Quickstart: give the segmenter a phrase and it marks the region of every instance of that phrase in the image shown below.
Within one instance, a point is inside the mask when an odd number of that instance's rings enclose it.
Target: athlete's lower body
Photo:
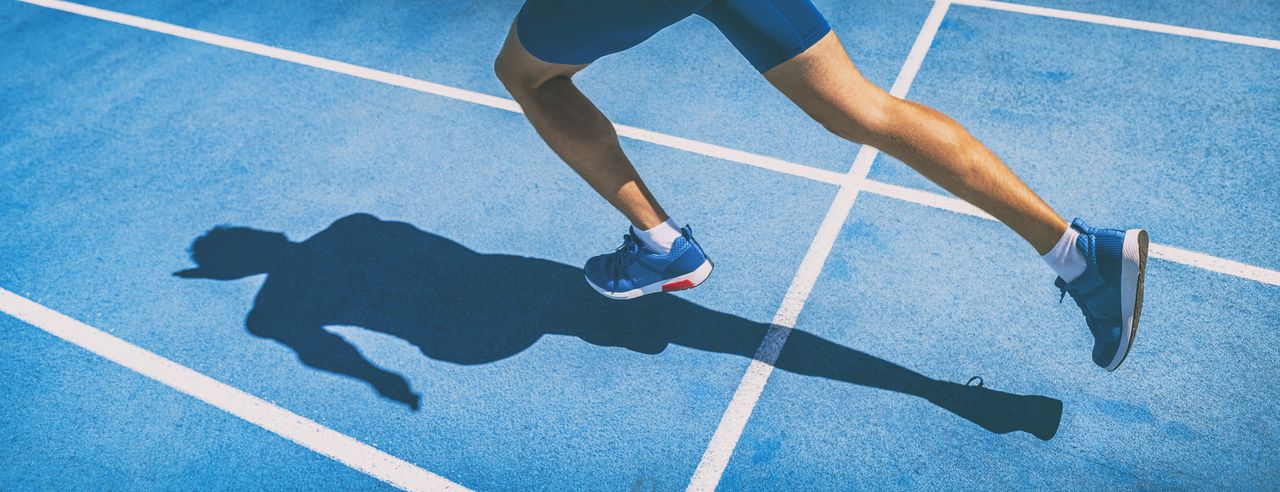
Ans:
[[[710,20],[774,87],[835,135],[889,153],[950,192],[986,211],[1025,239],[1060,276],[1054,284],[1065,294],[1070,293],[1082,310],[1095,339],[1093,358],[1098,365],[1113,371],[1129,352],[1140,315],[1147,243],[1145,230],[1094,229],[1079,220],[1069,225],[986,147],[954,120],[928,107],[893,96],[863,78],[820,13],[806,0],[527,0],[512,27],[494,66],[498,76],[545,142],[602,196],[630,220],[632,227],[618,251],[590,259],[585,268],[588,283],[603,295],[619,299],[697,286],[711,273],[711,263],[686,227],[681,230],[662,208],[621,149],[614,126],[572,82],[572,76],[598,58],[633,47],[669,25],[695,14]]]

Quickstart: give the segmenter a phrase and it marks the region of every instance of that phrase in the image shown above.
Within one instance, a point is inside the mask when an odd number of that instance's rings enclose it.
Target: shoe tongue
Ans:
[[[663,256],[667,253],[660,253],[650,248],[647,243],[645,243],[637,233],[634,226],[629,226],[629,232],[628,236],[630,241],[636,245],[639,253],[647,255]],[[681,240],[677,237],[677,241]]]
[[[642,251],[648,251],[648,248],[645,242],[641,238],[641,236],[638,232],[633,226],[629,226],[627,237],[631,238],[629,240],[639,246]]]

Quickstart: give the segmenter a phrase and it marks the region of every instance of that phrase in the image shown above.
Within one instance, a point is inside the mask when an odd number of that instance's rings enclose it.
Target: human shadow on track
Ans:
[[[194,241],[190,252],[197,267],[175,273],[178,277],[229,280],[267,273],[245,325],[251,333],[289,346],[305,365],[365,381],[385,397],[417,409],[420,399],[402,376],[374,365],[344,339],[326,330],[324,326],[356,326],[402,338],[433,359],[466,365],[490,363],[518,354],[546,335],[574,336],[597,346],[621,347],[644,354],[658,354],[673,344],[710,352],[753,358],[770,325],[708,309],[674,296],[659,294],[623,302],[606,299],[586,286],[580,269],[547,260],[515,256],[480,254],[452,241],[402,222],[383,221],[369,214],[355,214],[342,218],[307,240],[291,243],[284,234],[241,227],[216,227]],[[1042,396],[1010,394],[982,387],[934,380],[903,367],[794,328],[774,366],[785,371],[882,389],[922,398],[994,433],[1024,431],[1046,440],[1056,434],[1062,414],[1062,401]]]

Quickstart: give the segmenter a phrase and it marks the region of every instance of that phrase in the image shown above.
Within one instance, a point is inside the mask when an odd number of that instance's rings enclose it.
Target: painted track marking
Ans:
[[[159,21],[59,0],[17,0],[25,3],[212,45],[342,74],[412,90],[517,113],[523,113],[515,101],[505,98],[431,82],[370,68],[227,36],[220,35]],[[771,157],[629,126],[614,124],[619,134],[626,137],[655,144],[833,184],[839,184],[843,177],[840,173],[789,162]]]
[[[687,489],[691,491],[711,491],[717,487],[735,448],[773,370],[776,362],[820,274],[841,229],[847,219],[879,150],[863,144],[856,156],[844,182],[840,187],[801,263],[768,330],[721,419],[692,477]],[[935,3],[927,17],[890,91],[892,95],[901,98],[905,97],[941,24],[949,5],[948,0],[942,0]]]
[[[21,2],[226,48],[448,98],[518,113],[521,109],[513,100],[417,79],[392,73],[162,22],[59,0],[16,0]],[[636,140],[830,184],[843,185],[850,179],[848,175],[758,154],[630,126],[615,124],[620,135]],[[1189,250],[1152,243],[1152,257],[1280,287],[1280,271],[1264,268]],[[990,216],[956,198],[876,181],[865,178],[859,179],[867,191],[919,204],[986,218]],[[1018,5],[978,0],[964,0],[950,3],[1001,8]],[[1027,13],[1045,14],[1040,7],[1028,8]],[[1171,32],[1181,28],[1167,26]],[[1262,40],[1279,45],[1280,41]],[[1093,14],[1078,14],[1087,18]]]
[[[332,429],[186,367],[0,287],[0,311],[12,316],[63,340],[285,438],[304,447],[401,489],[415,491],[468,490],[462,486]]]
[[[989,0],[952,0],[954,4],[1040,16],[1159,33],[1244,45],[1272,49],[1280,49],[1280,40],[1240,35],[1193,28],[1072,11]]]
[[[326,427],[274,405],[0,288],[0,310],[83,348],[395,486],[412,490],[464,489],[461,486]],[[731,409],[757,400],[781,349],[860,190],[914,203],[993,220],[989,215],[956,198],[867,179],[866,174],[878,151],[863,145],[847,175],[766,156],[625,125],[616,125],[620,136],[840,186],[837,196],[787,293],[770,330],[730,404]],[[413,90],[513,112],[521,110],[512,100],[235,38],[59,0],[17,0],[29,4],[84,16]],[[1280,50],[1280,41],[1120,18],[986,0],[940,0],[935,5],[912,51],[913,56],[935,13],[943,11],[952,3]],[[1152,257],[1272,285],[1280,286],[1280,272],[1170,246],[1151,244]],[[715,435],[727,428],[720,452],[709,447],[689,488],[715,487],[732,451],[728,438],[735,444],[751,412],[748,407],[745,414],[731,417],[727,411]],[[919,59],[906,79],[911,55],[890,92],[903,98],[919,66]],[[930,43],[941,19],[940,12],[928,36]]]
[[[1280,272],[1240,262],[1172,246],[1150,243],[1150,257],[1270,285],[1280,286]],[[958,198],[867,179],[864,183],[864,191],[909,202],[977,217],[993,221],[997,219],[974,206]]]

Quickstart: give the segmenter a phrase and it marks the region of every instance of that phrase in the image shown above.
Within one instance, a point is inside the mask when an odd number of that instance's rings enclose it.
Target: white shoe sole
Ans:
[[[706,259],[703,264],[690,273],[623,292],[613,292],[602,289],[587,279],[587,283],[600,294],[606,297],[617,300],[624,300],[636,298],[644,295],[661,292],[670,292],[690,289],[703,283],[711,274],[713,266],[710,260]]]
[[[1131,349],[1138,325],[1143,301],[1143,288],[1149,240],[1147,231],[1139,229],[1126,230],[1123,247],[1123,260],[1120,285],[1123,321],[1119,346],[1113,360],[1105,369],[1113,372],[1124,361]]]

